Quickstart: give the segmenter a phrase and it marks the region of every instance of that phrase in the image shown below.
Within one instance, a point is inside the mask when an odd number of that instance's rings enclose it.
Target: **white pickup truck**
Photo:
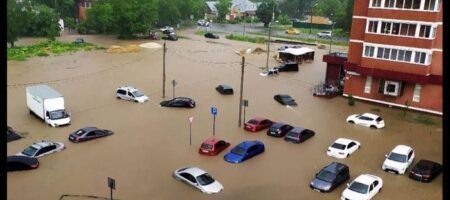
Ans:
[[[64,105],[64,97],[59,93],[57,91],[46,85],[37,85],[35,86],[30,86],[26,88],[27,107],[28,107],[30,113],[35,115],[51,126],[54,127],[70,124],[70,114],[66,112]]]

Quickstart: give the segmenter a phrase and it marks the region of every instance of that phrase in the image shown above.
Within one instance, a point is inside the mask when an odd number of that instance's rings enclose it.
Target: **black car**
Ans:
[[[11,127],[7,126],[7,142],[10,142],[16,140],[23,138],[15,132]]]
[[[299,68],[297,63],[287,63],[280,65],[276,67],[273,68],[278,69],[278,72],[284,72],[295,71],[299,71]]]
[[[275,137],[282,137],[286,135],[292,128],[293,130],[293,126],[284,123],[276,122],[277,123],[273,123],[271,127],[269,129],[268,128],[267,135]]]
[[[220,94],[227,95],[232,95],[233,93],[234,92],[232,87],[224,84],[222,84],[220,85],[215,88]]]
[[[219,39],[219,36],[213,33],[209,32],[204,35],[206,38]]]
[[[320,172],[316,174],[315,178],[311,181],[310,186],[311,189],[321,192],[330,192],[340,185],[348,180],[349,180],[350,176],[349,172],[349,168],[347,165],[340,163],[336,162],[332,162],[332,163],[323,168]]]
[[[426,183],[430,182],[442,172],[442,165],[438,163],[432,161],[426,160],[420,160],[410,172],[409,174],[409,178],[422,182]]]
[[[297,104],[293,98],[291,96],[283,94],[278,94],[274,96],[274,100],[275,100],[281,104],[283,105],[296,106],[297,106]]]
[[[167,40],[176,41],[178,40],[178,39],[177,35],[173,32],[172,32],[168,34],[161,39]]]
[[[112,131],[104,129],[99,129],[96,127],[84,127],[86,128],[82,128],[74,132],[69,135],[69,140],[76,143],[94,139],[107,136],[114,134]]]
[[[8,156],[7,159],[7,171],[13,171],[24,170],[35,169],[39,167],[39,163],[37,158],[34,158],[26,156]]]
[[[292,129],[287,133],[285,138],[283,139],[286,141],[296,143],[301,143],[315,135],[315,132],[311,130],[302,128],[300,127],[296,127]]]
[[[177,97],[170,100],[163,101],[159,104],[164,107],[179,107],[194,108],[195,106],[195,101],[190,98],[186,97]]]

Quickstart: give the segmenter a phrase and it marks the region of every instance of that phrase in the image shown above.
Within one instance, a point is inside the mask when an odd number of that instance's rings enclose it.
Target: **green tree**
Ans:
[[[159,10],[158,8],[159,14],[158,12],[159,19],[158,24],[159,26],[172,25],[176,24],[180,21],[181,15],[180,11],[178,7],[181,5],[176,3],[178,3],[177,1],[179,0],[160,0],[159,3]],[[185,15],[187,15],[187,12],[185,12]]]
[[[32,0],[34,1],[36,5],[41,4],[41,5],[45,5],[50,8],[54,9],[58,16],[63,19],[67,17],[75,17],[76,15],[76,13],[75,0]]]
[[[114,13],[113,8],[109,0],[104,0],[102,1],[94,2],[91,8],[87,10],[86,28],[98,33],[112,33],[116,30],[115,28],[115,24]]]
[[[220,21],[225,21],[225,18],[229,11],[230,5],[230,1],[228,0],[219,0],[219,1],[216,5],[217,10],[218,14],[218,18],[216,18]]]
[[[317,6],[315,7],[314,12],[318,14],[319,15],[329,17],[332,21],[336,23],[335,26],[337,28],[341,28],[345,31],[349,32],[350,31],[353,12],[353,4],[354,0],[318,0]]]
[[[65,25],[68,27],[69,31],[69,33],[76,28],[75,18],[70,17],[66,17],[64,20]]]
[[[29,23],[24,31],[24,35],[31,36],[46,37],[52,40],[54,40],[56,36],[59,36],[60,31],[59,22],[58,24],[59,18],[53,9],[50,8],[45,5],[38,5],[33,7],[29,14]]]
[[[10,43],[11,47],[14,47],[15,43],[19,38],[21,35],[25,26],[27,25],[26,22],[28,22],[28,14],[31,9],[31,5],[29,1],[25,1],[19,2],[15,0],[8,0],[7,3],[7,42]]]
[[[119,38],[132,38],[138,33],[147,33],[152,26],[157,22],[158,18],[157,4],[156,0],[126,0],[128,1],[120,0],[112,0],[112,5],[114,12],[115,22],[118,26]]]
[[[264,23],[264,27],[268,27],[269,24],[272,20],[273,14],[276,20],[279,14],[279,11],[276,3],[272,0],[271,2],[267,3],[261,3],[258,7],[256,12],[256,16],[258,17],[260,21]]]
[[[287,15],[291,17],[292,18],[298,18],[300,19],[307,15],[310,15],[314,4],[319,0],[287,0],[280,3],[280,9],[282,13]]]
[[[280,24],[286,25],[291,24],[291,20],[289,16],[287,15],[279,15],[277,19]]]

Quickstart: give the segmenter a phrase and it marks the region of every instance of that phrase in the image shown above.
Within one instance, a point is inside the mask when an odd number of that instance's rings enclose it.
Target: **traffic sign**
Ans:
[[[219,110],[215,107],[211,107],[211,114],[215,116],[217,115],[218,111]]]

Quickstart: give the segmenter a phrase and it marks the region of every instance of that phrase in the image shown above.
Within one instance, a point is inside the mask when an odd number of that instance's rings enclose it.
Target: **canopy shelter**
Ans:
[[[296,63],[300,64],[304,62],[304,61],[309,62],[314,60],[314,50],[306,47],[298,46],[287,46],[277,50],[278,53],[277,60],[283,63]]]

